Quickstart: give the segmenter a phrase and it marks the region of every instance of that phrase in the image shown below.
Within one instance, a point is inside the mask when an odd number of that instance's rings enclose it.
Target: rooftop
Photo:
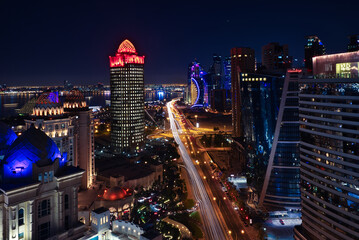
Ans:
[[[100,214],[108,211],[110,210],[104,207],[99,207],[101,208],[98,208],[92,211],[95,212],[96,214]]]

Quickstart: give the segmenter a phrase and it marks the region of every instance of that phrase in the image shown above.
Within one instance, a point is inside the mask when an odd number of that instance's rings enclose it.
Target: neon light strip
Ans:
[[[192,105],[196,105],[199,99],[200,91],[198,83],[194,78],[191,78],[191,80],[195,82],[197,90],[197,98],[194,104]]]

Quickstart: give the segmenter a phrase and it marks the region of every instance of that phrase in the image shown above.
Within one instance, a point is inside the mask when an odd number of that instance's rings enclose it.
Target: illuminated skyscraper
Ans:
[[[312,58],[316,56],[320,56],[325,54],[325,46],[317,36],[307,36],[307,43],[305,46],[305,68],[312,72],[313,66]]]
[[[229,57],[225,57],[225,59],[223,61],[223,78],[223,88],[227,90],[231,90],[231,58]]]
[[[189,93],[187,100],[192,106],[207,106],[208,102],[208,86],[205,77],[206,73],[203,69],[200,63],[196,62],[192,62],[189,66],[188,71],[188,95]]]
[[[359,84],[358,71],[359,51],[314,57],[313,61],[315,78],[299,79],[299,102],[300,132],[301,136],[300,147],[301,198],[302,210],[302,225],[295,228],[295,240],[341,239],[358,239],[359,233],[359,126]]]
[[[138,56],[138,55],[134,46],[129,40],[124,40],[120,45],[115,56],[110,56],[110,78],[111,100],[112,130],[111,128],[111,143],[114,151],[118,153],[124,152],[131,153],[139,151],[144,140],[144,128],[145,124],[144,107],[144,60],[145,56]]]
[[[240,73],[253,73],[255,70],[255,54],[253,49],[249,48],[231,48],[231,78],[232,84],[231,82],[232,90],[232,119],[233,131],[234,137],[241,137],[242,135],[240,124],[241,120],[241,111],[240,106],[241,108],[240,95]]]

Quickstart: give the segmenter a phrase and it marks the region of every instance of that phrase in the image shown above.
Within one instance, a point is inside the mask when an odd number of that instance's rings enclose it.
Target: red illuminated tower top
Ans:
[[[130,41],[126,39],[120,45],[117,51],[116,56],[109,56],[110,62],[110,67],[122,67],[126,64],[144,64],[144,60],[145,56],[138,56],[136,50],[134,46]]]

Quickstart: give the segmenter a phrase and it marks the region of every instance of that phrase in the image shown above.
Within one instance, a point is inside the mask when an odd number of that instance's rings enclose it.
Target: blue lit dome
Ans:
[[[51,138],[47,136],[44,132],[32,126],[27,130],[19,137],[18,137],[10,147],[5,157],[5,163],[13,173],[18,172],[22,172],[29,168],[32,163],[36,163],[40,167],[50,165],[57,158],[61,159],[61,155],[59,150],[57,146]]]
[[[9,126],[2,122],[0,122],[0,161],[4,155],[5,155],[7,150],[14,141],[16,140],[17,136],[14,132]]]

